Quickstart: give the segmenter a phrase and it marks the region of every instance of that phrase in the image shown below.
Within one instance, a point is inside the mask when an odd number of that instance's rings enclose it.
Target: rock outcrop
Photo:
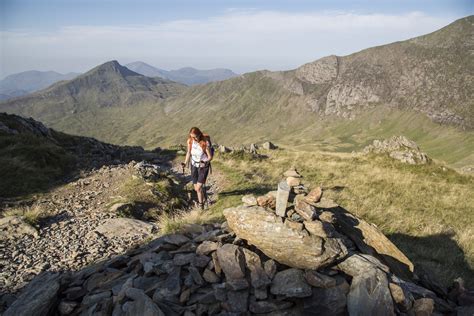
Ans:
[[[215,149],[221,154],[230,154],[236,156],[244,157],[250,159],[260,159],[268,157],[257,152],[261,149],[266,150],[274,150],[278,148],[276,145],[269,141],[267,141],[259,144],[253,143],[248,145],[244,145],[229,147],[222,145],[214,144]]]
[[[408,164],[426,164],[431,162],[431,159],[424,153],[420,149],[416,143],[410,140],[403,136],[394,136],[389,139],[385,140],[374,140],[372,144],[365,147],[362,153],[388,154],[392,158]]]

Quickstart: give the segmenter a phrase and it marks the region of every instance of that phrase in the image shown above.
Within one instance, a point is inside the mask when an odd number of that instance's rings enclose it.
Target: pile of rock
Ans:
[[[258,155],[258,149],[273,150],[277,149],[278,147],[271,142],[267,141],[265,142],[264,142],[259,145],[255,143],[251,143],[250,145],[244,145],[233,147],[227,147],[223,145],[216,145],[217,149],[220,153],[224,153],[243,152],[250,153],[256,155]]]
[[[244,205],[224,210],[228,225],[237,236],[258,249],[267,257],[287,266],[282,272],[292,274],[291,280],[299,279],[296,273],[305,277],[301,279],[309,286],[309,290],[300,295],[298,301],[302,303],[301,315],[315,314],[336,315],[348,312],[352,315],[375,315],[414,314],[451,313],[455,310],[473,310],[474,306],[456,307],[456,300],[448,298],[445,291],[414,274],[413,265],[407,257],[385,236],[376,227],[349,213],[331,200],[322,197],[322,189],[317,187],[309,191],[301,182],[302,178],[294,168],[284,173],[285,179],[278,184],[278,190],[259,197],[248,195],[243,198]],[[293,308],[300,306],[295,297],[284,299],[294,303]],[[299,314],[293,310],[288,315]]]
[[[373,153],[379,154],[383,153],[387,154],[392,158],[400,161],[404,163],[413,164],[426,164],[431,162],[431,159],[424,153],[420,149],[416,143],[410,140],[403,136],[394,136],[389,139],[385,140],[374,140],[372,144],[365,147],[363,151],[364,154]]]
[[[222,224],[192,225],[185,226],[180,234],[165,235],[141,247],[79,271],[60,274],[45,273],[35,278],[4,314],[5,316],[34,314],[85,315],[249,315],[391,315],[399,314],[420,315],[472,312],[472,306],[458,307],[459,299],[441,294],[416,283],[411,262],[374,226],[352,215],[330,200],[323,198],[321,188],[308,189],[301,182],[301,177],[295,168],[285,172],[285,180],[279,183],[278,190],[259,197],[248,195],[243,197],[244,205],[223,210],[227,221]],[[457,289],[465,302],[469,302],[469,295],[460,284]]]
[[[261,253],[239,246],[245,243],[227,230],[223,224],[200,226],[191,224],[183,234],[168,235],[155,240],[144,247],[74,273],[55,274],[45,273],[33,280],[20,296],[3,315],[43,314],[56,312],[61,315],[93,314],[114,315],[209,315],[243,312],[250,310],[255,313],[263,313],[293,306],[291,302],[280,301],[272,299],[268,296],[281,295],[300,296],[298,286],[303,284],[305,293],[310,288],[299,280],[292,280],[294,287],[288,287],[287,278],[292,279],[293,274],[278,274],[277,263],[271,259],[261,262]],[[40,298],[32,299],[41,292]],[[271,293],[266,289],[271,285]]]

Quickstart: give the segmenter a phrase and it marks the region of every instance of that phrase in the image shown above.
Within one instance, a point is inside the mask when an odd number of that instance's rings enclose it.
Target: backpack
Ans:
[[[213,158],[215,149],[214,148],[212,144],[210,136],[207,134],[202,134],[209,143],[209,150],[211,155],[212,156],[208,158]],[[212,174],[212,169],[211,162],[208,162],[209,166],[209,173]]]
[[[207,134],[203,134],[206,138],[209,143],[211,156],[210,158],[212,158],[214,156],[214,152],[215,150],[212,144],[210,136]]]

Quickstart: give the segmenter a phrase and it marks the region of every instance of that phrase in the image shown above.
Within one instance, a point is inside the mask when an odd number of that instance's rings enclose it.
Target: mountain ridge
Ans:
[[[43,89],[61,80],[69,80],[79,75],[79,73],[70,72],[65,74],[63,74],[53,71],[46,71],[30,70],[6,76],[4,79],[0,80],[0,101],[25,95],[32,92]]]
[[[109,107],[122,107],[133,106],[141,103],[160,102],[167,97],[177,94],[184,86],[169,80],[158,78],[150,78],[137,73],[119,64],[116,59],[99,65],[71,80],[58,82],[44,89],[23,97],[16,98],[3,103],[3,109],[9,112],[30,116],[49,122],[63,118],[69,114]]]
[[[184,67],[173,70],[168,70],[160,69],[143,62],[137,61],[125,65],[126,67],[146,76],[152,77],[156,77],[156,76],[189,85],[203,84],[211,82],[225,80],[237,76],[239,76],[231,70],[225,68],[203,69],[198,69],[191,67]]]

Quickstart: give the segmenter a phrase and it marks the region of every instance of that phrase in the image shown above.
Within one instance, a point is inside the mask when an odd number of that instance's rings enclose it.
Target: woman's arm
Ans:
[[[187,166],[189,162],[190,157],[190,153],[191,152],[187,151],[186,156],[184,163],[185,166]]]
[[[208,145],[206,148],[206,154],[208,159],[206,160],[209,162],[211,161],[213,157],[211,155],[210,149]]]

